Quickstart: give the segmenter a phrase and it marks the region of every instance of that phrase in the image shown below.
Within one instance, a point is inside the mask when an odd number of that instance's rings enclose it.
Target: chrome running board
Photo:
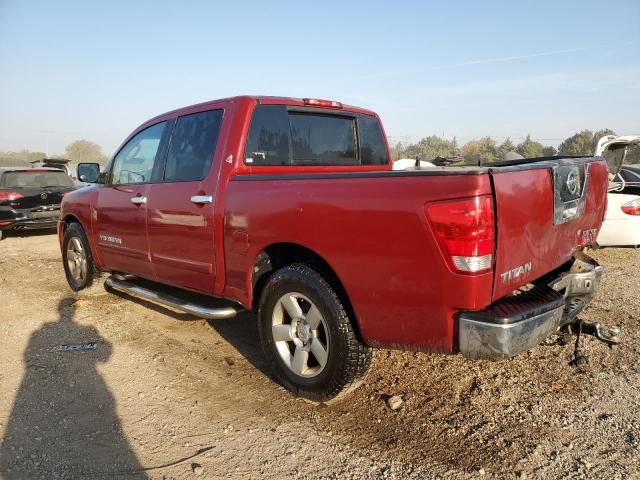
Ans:
[[[105,287],[127,294],[131,296],[152,302],[166,307],[170,307],[195,316],[206,319],[222,319],[235,317],[240,311],[232,306],[213,308],[180,299],[166,293],[155,291],[145,287],[136,284],[120,276],[110,276],[105,281]]]

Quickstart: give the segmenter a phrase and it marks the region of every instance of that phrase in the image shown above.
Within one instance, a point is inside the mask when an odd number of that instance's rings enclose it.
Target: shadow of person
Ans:
[[[74,478],[97,475],[113,478],[122,473],[128,473],[127,478],[147,478],[136,456],[125,437],[115,410],[114,399],[96,367],[99,362],[104,362],[111,356],[111,344],[102,338],[93,326],[81,325],[73,321],[75,311],[73,298],[65,298],[58,303],[59,321],[46,323],[31,336],[24,355],[25,373],[16,396],[0,448],[0,477],[8,479],[47,478]],[[58,345],[97,342],[95,350],[53,351]]]

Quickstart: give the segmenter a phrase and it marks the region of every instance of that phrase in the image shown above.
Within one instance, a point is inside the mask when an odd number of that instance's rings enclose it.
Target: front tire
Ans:
[[[72,290],[77,291],[90,287],[97,276],[97,271],[94,265],[91,251],[87,237],[81,225],[75,222],[68,225],[64,233],[62,249],[63,264],[67,281]]]
[[[298,395],[311,401],[324,402],[334,399],[359,385],[371,363],[372,351],[358,340],[354,328],[343,304],[333,288],[318,272],[304,264],[293,264],[275,272],[264,287],[260,301],[259,314],[259,328],[260,340],[265,354],[274,366],[277,379],[288,389]]]

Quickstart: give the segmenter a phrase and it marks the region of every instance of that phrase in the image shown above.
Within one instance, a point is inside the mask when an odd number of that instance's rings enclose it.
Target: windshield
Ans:
[[[63,172],[49,171],[19,171],[17,172],[6,172],[2,177],[0,181],[0,187],[15,188],[37,188],[60,187],[73,187],[73,182],[71,178]]]

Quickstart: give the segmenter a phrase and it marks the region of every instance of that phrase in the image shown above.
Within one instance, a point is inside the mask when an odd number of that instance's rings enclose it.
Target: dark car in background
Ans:
[[[59,215],[62,198],[66,193],[76,188],[73,179],[62,170],[49,168],[7,167],[0,167],[0,240],[6,230],[47,229],[56,227]]]
[[[617,175],[614,177],[613,182],[620,182],[620,188],[618,191],[622,193],[636,195],[640,195],[640,165],[623,165]]]

